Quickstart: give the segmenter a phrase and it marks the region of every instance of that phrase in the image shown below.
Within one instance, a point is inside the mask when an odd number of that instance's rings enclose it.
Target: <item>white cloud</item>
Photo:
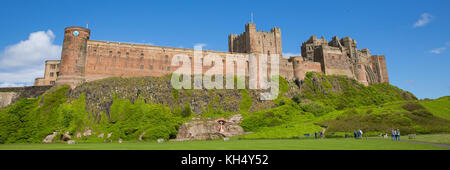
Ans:
[[[27,40],[20,41],[19,43],[6,47],[4,51],[0,52],[0,86],[4,87],[8,86],[27,85],[32,85],[35,78],[43,76],[44,70],[45,60],[56,59],[60,59],[61,50],[61,46],[53,44],[55,36],[51,30],[46,31],[41,31],[35,32],[30,34]]]
[[[446,50],[446,47],[441,47],[439,48],[435,48],[437,49],[430,50],[430,53],[439,54],[443,51]]]
[[[287,52],[289,53],[285,53],[281,54],[284,55],[282,56],[288,58],[292,56],[302,56],[298,53],[291,53]]]
[[[423,15],[422,13],[419,19],[413,26],[414,28],[419,27],[425,26],[427,24],[431,21],[433,17],[432,15],[427,13],[423,13]]]
[[[446,42],[444,47],[437,48],[430,50],[430,53],[437,54],[439,54],[446,50],[449,46],[450,48],[450,42]]]

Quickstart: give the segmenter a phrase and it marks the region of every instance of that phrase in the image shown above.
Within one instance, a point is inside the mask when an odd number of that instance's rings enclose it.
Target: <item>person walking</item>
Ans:
[[[315,134],[315,139],[317,139],[317,132],[313,133]]]
[[[359,128],[360,139],[363,139],[363,131],[360,129]]]
[[[355,140],[357,137],[357,133],[358,132],[354,131],[354,136]]]
[[[400,142],[400,131],[401,130],[397,129],[397,135],[396,133],[397,137],[396,136],[398,142],[399,140]]]
[[[361,135],[359,129],[357,132],[357,139],[359,139],[360,135]]]
[[[394,141],[397,141],[397,130],[394,130]]]
[[[391,131],[392,142],[393,141],[395,140],[395,132],[393,128]]]

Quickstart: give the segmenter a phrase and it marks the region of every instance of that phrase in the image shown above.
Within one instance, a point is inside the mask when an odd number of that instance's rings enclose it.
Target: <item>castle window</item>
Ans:
[[[144,57],[144,53],[141,53],[141,57]]]
[[[51,69],[55,69],[56,67],[55,63],[54,65],[53,63],[51,66]]]
[[[55,85],[55,81],[50,81],[51,86],[52,85]]]
[[[168,56],[166,54],[165,59],[165,63],[168,63]]]
[[[148,68],[151,70],[154,68],[151,66]]]
[[[142,66],[141,64],[140,69],[143,70],[144,68],[143,64]]]
[[[272,42],[270,42],[270,46],[272,46]]]
[[[59,72],[56,72],[56,76],[58,77],[59,76]]]
[[[119,58],[121,54],[121,52],[118,52],[117,55]]]
[[[129,58],[129,52],[126,52],[126,57]]]
[[[109,51],[109,55],[111,58],[112,54],[112,51]]]
[[[97,50],[94,50],[94,55],[98,54],[97,53]]]
[[[170,71],[170,66],[168,66],[167,69],[167,71]]]
[[[54,73],[52,72],[50,72],[50,77],[54,77]]]

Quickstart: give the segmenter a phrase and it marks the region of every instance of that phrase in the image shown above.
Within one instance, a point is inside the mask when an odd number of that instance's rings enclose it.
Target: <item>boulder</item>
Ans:
[[[76,141],[72,140],[70,140],[66,143],[71,144],[76,144]]]
[[[41,142],[45,143],[49,143],[53,142],[54,137],[56,136],[58,132],[56,131],[51,134],[45,137],[43,141]]]
[[[77,132],[76,134],[76,138],[80,139],[81,137],[82,139],[82,136],[80,132]]]
[[[196,120],[187,122],[183,124],[179,127],[179,130],[175,141],[198,140],[210,140],[217,139],[234,136],[244,134],[244,131],[242,127],[238,125],[242,120],[242,116],[239,114],[235,115],[228,120],[223,118],[220,118],[216,120]]]
[[[145,132],[143,132],[139,137],[139,141],[142,141],[143,139],[143,135],[145,135]]]
[[[232,124],[237,124],[241,123],[241,122],[243,118],[241,114],[237,114],[229,118],[229,122],[234,123]]]
[[[104,138],[104,133],[102,133],[97,136],[100,138]]]
[[[92,131],[89,129],[88,129],[84,131],[83,136],[91,136],[92,135]]]
[[[71,140],[71,135],[70,137],[69,132],[65,132],[61,137],[60,139],[63,141],[67,141]]]
[[[123,140],[120,138],[118,141],[119,144],[122,144]]]
[[[111,137],[112,133],[108,133],[107,138],[109,139]]]

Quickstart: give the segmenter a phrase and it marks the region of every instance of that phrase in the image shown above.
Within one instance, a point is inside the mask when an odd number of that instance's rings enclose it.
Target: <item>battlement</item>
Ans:
[[[281,38],[281,29],[276,27],[272,28],[270,32],[256,30],[256,25],[253,23],[247,23],[245,26],[245,32],[238,35],[234,34],[229,35],[228,46],[229,44],[229,52],[236,53],[246,53],[267,54],[277,54],[282,55]]]
[[[172,58],[179,54],[187,55],[191,60],[194,55],[194,49],[167,47],[145,44],[90,40],[90,30],[82,27],[67,27],[64,32],[64,39],[61,60],[47,60],[44,77],[35,79],[36,86],[69,84],[72,88],[84,82],[115,76],[125,77],[142,76],[163,76],[171,73],[180,67],[171,65]],[[385,57],[381,55],[371,55],[369,50],[365,48],[358,50],[356,41],[350,37],[339,38],[335,35],[329,42],[322,36],[319,40],[314,34],[306,41],[301,44],[301,56],[295,56],[288,58],[280,58],[279,74],[289,80],[302,80],[307,72],[320,72],[333,75],[344,75],[356,79],[361,83],[367,85],[375,83],[389,82],[388,77]],[[219,55],[222,59],[222,63],[226,63],[226,55],[235,54],[248,61],[249,54],[278,54],[282,57],[281,28],[273,27],[269,32],[257,30],[255,23],[246,23],[244,33],[228,35],[229,51],[202,50],[202,53]],[[228,72],[237,72],[238,66],[234,63],[234,70],[223,70],[224,74]],[[248,65],[238,67],[244,68],[246,74],[250,74]],[[205,73],[212,66],[204,66],[201,71]]]

